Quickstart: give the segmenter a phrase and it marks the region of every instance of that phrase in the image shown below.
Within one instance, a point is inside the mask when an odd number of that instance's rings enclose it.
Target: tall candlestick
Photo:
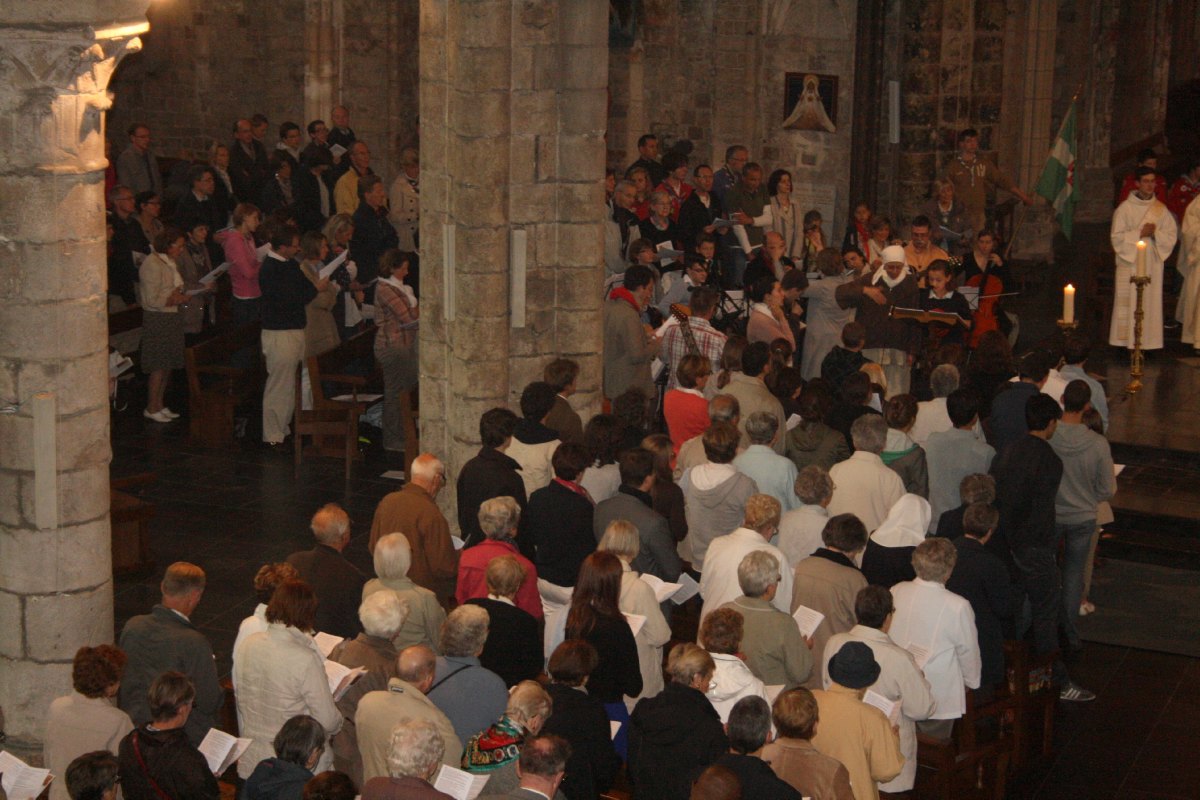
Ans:
[[[1135,265],[1135,273],[1137,277],[1144,277],[1147,275],[1146,258],[1146,245],[1145,241],[1139,240],[1137,243],[1137,251]]]
[[[1076,289],[1070,283],[1064,287],[1063,294],[1063,322],[1068,323],[1074,322],[1075,308],[1075,297]]]

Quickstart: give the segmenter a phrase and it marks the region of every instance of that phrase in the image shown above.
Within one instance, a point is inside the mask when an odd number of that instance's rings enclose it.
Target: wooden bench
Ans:
[[[234,439],[234,411],[241,404],[261,394],[264,380],[264,370],[259,352],[261,336],[260,323],[252,322],[236,326],[185,349],[185,363],[189,392],[190,435],[207,446],[220,447],[229,445]],[[254,353],[251,365],[243,368],[231,365],[234,355],[242,351]]]
[[[1051,754],[1053,745],[1054,718],[1058,699],[1058,691],[1053,681],[1053,665],[1058,653],[1035,655],[1026,641],[1005,641],[1005,659],[1007,667],[1007,688],[1011,702],[1013,749],[1012,766],[1016,769],[1022,768],[1036,755],[1047,756]]]
[[[305,360],[309,375],[312,397],[312,408],[304,411],[300,374],[296,383],[296,409],[294,421],[294,465],[298,473],[304,452],[303,435],[312,437],[311,452],[316,455],[341,458],[345,461],[346,480],[350,478],[351,462],[362,459],[358,447],[358,422],[363,413],[378,400],[362,400],[359,395],[382,393],[382,380],[377,378],[373,350],[376,327],[372,327],[345,340],[331,350]],[[367,375],[350,373],[350,369],[356,365],[361,366]]]
[[[154,472],[110,480],[110,510],[112,570],[115,575],[149,572],[154,566],[150,545],[149,523],[156,513],[155,505],[123,490],[132,489],[155,481]]]

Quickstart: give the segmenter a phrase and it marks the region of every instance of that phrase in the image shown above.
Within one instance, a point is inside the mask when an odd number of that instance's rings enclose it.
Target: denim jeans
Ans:
[[[1056,524],[1056,540],[1063,544],[1062,577],[1063,625],[1068,642],[1073,648],[1080,645],[1077,623],[1083,594],[1084,573],[1090,549],[1092,535],[1096,530],[1097,524],[1094,518],[1081,523]]]

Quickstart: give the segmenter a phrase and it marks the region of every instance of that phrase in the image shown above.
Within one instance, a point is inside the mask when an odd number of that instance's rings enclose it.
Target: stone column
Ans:
[[[80,645],[113,641],[113,617],[108,484],[109,445],[103,139],[108,80],[121,56],[141,47],[137,36],[147,30],[146,0],[66,0],[54,4],[12,3],[0,10],[0,248],[4,254],[0,278],[0,705],[4,709],[10,748],[37,745],[49,700],[70,690],[71,658]]]
[[[420,90],[422,155],[421,446],[445,460],[452,481],[440,498],[453,521],[453,481],[461,465],[478,451],[478,417],[491,406],[516,407],[523,385],[540,377],[545,363],[561,354],[578,360],[583,368],[575,406],[592,412],[600,405],[604,133],[607,77],[606,8],[603,4],[497,0],[421,0]],[[524,276],[512,267],[524,257]]]

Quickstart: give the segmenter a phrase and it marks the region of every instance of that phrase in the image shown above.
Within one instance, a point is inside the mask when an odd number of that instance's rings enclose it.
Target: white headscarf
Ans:
[[[886,264],[897,262],[907,264],[904,248],[897,245],[891,245],[884,248],[881,255],[882,263],[873,277],[872,282],[876,283],[881,279],[892,289],[904,280],[908,272],[907,266],[900,273],[896,279],[891,279],[886,270]]]
[[[886,519],[870,537],[875,543],[885,547],[914,547],[924,541],[931,519],[931,508],[928,501],[917,495],[909,493],[902,496],[891,508]]]

